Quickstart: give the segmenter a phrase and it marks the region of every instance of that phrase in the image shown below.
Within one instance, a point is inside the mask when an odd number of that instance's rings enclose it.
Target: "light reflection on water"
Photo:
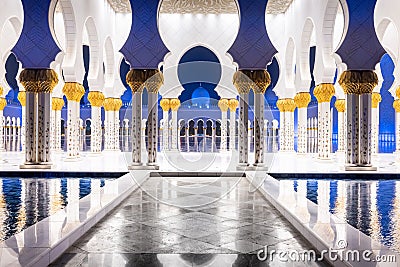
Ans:
[[[335,215],[374,239],[379,241],[388,247],[400,253],[400,181],[392,180],[365,181],[335,180],[313,180],[292,180],[294,189],[297,192],[299,181],[305,181],[307,186],[306,197],[318,205],[318,199],[325,199],[329,201],[329,211]],[[318,190],[320,183],[329,183],[328,190]],[[321,192],[326,192],[327,196],[320,196]]]
[[[96,180],[96,186],[104,187],[106,179],[77,178],[56,178],[52,179],[46,178],[20,178],[0,178],[0,242],[20,232],[30,226],[64,208],[68,203],[69,199],[74,199],[74,194],[78,200],[91,193],[93,180]]]

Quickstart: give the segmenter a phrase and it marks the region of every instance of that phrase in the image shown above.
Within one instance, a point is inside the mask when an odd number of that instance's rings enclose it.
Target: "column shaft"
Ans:
[[[263,94],[255,93],[254,96],[254,104],[255,108],[254,117],[255,115],[254,122],[254,152],[255,158],[254,165],[262,165],[264,162],[264,143],[265,145],[264,138],[264,96]]]
[[[221,111],[221,143],[220,145],[221,151],[226,151],[227,149],[227,112],[225,111]]]
[[[345,116],[345,112],[338,112],[338,150],[339,152],[343,152],[345,148],[344,136],[345,136],[345,129],[344,125],[345,119],[344,121]]]
[[[142,92],[133,92],[132,97],[132,122],[131,126],[132,130],[132,164],[135,165],[142,165],[141,155],[142,143],[142,135],[141,131],[142,125]]]
[[[158,97],[157,93],[150,93],[149,91],[148,96],[148,140],[148,160],[147,165],[154,165],[156,162],[157,155],[158,127],[158,105],[157,103]]]
[[[239,105],[239,165],[248,165],[248,149],[249,151],[248,142],[248,93],[240,93],[239,96],[240,96]]]
[[[236,149],[236,114],[235,110],[237,109],[232,110],[231,108],[230,113],[230,132],[229,137],[230,139],[229,144],[229,148],[231,151]]]
[[[328,159],[330,156],[331,139],[330,120],[330,103],[328,102],[321,102],[323,103],[318,103],[318,158],[323,159]]]
[[[298,134],[297,147],[297,151],[299,154],[303,154],[307,153],[307,108],[298,108]]]
[[[169,114],[168,109],[167,111],[163,111],[163,115],[164,123],[162,132],[163,136],[163,150],[169,150]]]
[[[172,110],[172,121],[171,138],[171,150],[178,150],[178,123],[177,114],[177,110]]]

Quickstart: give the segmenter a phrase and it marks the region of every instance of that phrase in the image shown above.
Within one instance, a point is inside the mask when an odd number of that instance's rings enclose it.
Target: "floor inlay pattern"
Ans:
[[[267,245],[269,249],[284,250],[308,250],[313,248],[258,191],[253,192],[245,178],[233,177],[214,178],[196,177],[163,178],[155,177],[145,182],[143,186],[134,192],[119,206],[82,237],[55,262],[52,266],[271,266],[270,261],[258,262],[256,253]],[[296,262],[289,266],[310,266],[311,262]],[[274,261],[273,266],[287,266]]]

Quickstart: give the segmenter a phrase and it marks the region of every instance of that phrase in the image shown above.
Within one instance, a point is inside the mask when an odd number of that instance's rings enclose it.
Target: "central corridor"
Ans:
[[[150,177],[139,189],[134,192],[111,213],[96,225],[55,262],[52,266],[246,266],[279,266],[286,263],[277,261],[271,262],[258,262],[256,253],[266,245],[275,250],[295,250],[300,251],[314,249],[259,192],[253,189],[245,177]],[[293,266],[322,266],[309,262],[292,262]]]

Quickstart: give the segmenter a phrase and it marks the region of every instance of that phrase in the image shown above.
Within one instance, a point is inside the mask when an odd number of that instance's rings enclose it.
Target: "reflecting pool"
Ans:
[[[310,200],[320,206],[324,206],[330,212],[367,235],[396,251],[400,253],[400,181],[394,180],[361,181],[351,180],[338,180],[301,179],[297,180],[286,180],[284,183],[290,182],[295,191],[306,196]]]
[[[64,207],[70,202],[77,201],[90,193],[95,189],[99,190],[107,182],[113,179],[91,178],[0,178],[0,242],[10,237],[43,219],[55,213]]]

